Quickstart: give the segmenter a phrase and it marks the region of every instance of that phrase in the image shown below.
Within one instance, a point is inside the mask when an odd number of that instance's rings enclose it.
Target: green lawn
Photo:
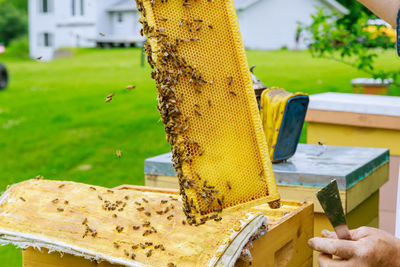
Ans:
[[[133,184],[143,184],[143,169],[144,159],[168,151],[169,147],[164,137],[163,126],[158,120],[158,113],[156,109],[156,92],[154,84],[150,77],[150,68],[140,66],[140,49],[118,49],[108,50],[82,49],[75,51],[75,56],[48,62],[38,62],[1,56],[0,60],[8,66],[12,82],[7,90],[0,92],[0,191],[5,190],[6,186],[40,174],[49,179],[64,179],[111,187],[126,183]],[[290,91],[302,91],[312,94],[328,91],[341,92],[351,92],[350,79],[363,75],[345,65],[330,61],[311,58],[307,51],[248,51],[249,65],[257,65],[255,72],[260,79],[269,86],[281,86]],[[7,266],[21,266],[21,258],[17,250],[8,246],[0,249],[0,265],[7,262]],[[394,51],[389,51],[384,54],[379,61],[380,66],[396,68],[399,64]],[[111,93],[115,94],[113,101],[104,104],[105,97]],[[134,84],[138,87],[130,92],[124,89],[127,84]],[[116,149],[122,150],[122,156],[119,160],[115,154]],[[391,95],[400,95],[398,88],[391,91]]]

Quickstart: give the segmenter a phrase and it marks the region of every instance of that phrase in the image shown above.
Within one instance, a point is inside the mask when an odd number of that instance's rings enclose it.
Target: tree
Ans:
[[[27,17],[25,13],[20,11],[16,8],[9,2],[0,0],[0,41],[6,45],[8,45],[12,40],[24,35],[27,33]]]

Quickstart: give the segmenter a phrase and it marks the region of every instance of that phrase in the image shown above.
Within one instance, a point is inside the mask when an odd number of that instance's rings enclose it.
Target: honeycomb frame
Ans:
[[[233,1],[193,0],[176,1],[168,0],[136,0],[137,9],[141,14],[142,32],[148,39],[145,45],[148,62],[153,69],[152,78],[156,81],[158,93],[158,109],[167,134],[167,141],[171,144],[174,165],[179,181],[181,194],[185,204],[184,210],[188,218],[188,222],[196,225],[204,223],[209,219],[221,219],[214,213],[220,213],[222,209],[261,199],[266,202],[279,203],[280,196],[277,190],[263,130],[240,32]]]

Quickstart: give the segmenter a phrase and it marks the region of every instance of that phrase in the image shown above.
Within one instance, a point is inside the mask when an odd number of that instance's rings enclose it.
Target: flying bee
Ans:
[[[233,90],[229,90],[229,93],[235,96],[237,96],[237,95]]]
[[[122,155],[121,150],[116,150],[116,152],[115,152],[118,158],[121,158]]]
[[[22,197],[19,198],[24,202],[26,202],[26,200]]]
[[[43,58],[43,57],[44,56],[40,56],[35,59],[40,60]]]
[[[108,102],[112,101],[112,97],[108,98],[106,98],[105,103],[110,103]]]
[[[165,18],[159,17],[159,21],[163,21],[163,22],[167,21],[167,18]]]
[[[226,181],[226,184],[229,190],[233,189],[232,188],[231,185],[229,181]]]
[[[129,85],[127,86],[126,87],[127,90],[131,90],[137,87],[134,85]]]
[[[105,34],[101,32],[98,34],[103,37],[105,36]]]

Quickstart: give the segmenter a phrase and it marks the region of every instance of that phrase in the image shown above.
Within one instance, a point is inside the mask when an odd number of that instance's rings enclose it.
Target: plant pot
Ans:
[[[393,81],[392,79],[387,79],[381,80],[383,79],[363,78],[356,78],[351,81],[351,83],[354,89],[354,93],[366,94],[377,95],[387,95],[389,91],[389,88]]]

